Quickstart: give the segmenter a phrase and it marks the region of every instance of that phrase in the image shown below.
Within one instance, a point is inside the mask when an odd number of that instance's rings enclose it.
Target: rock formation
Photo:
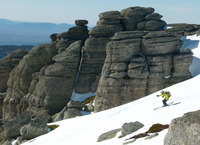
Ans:
[[[13,68],[19,64],[19,62],[23,57],[23,56],[27,54],[29,50],[25,49],[16,49],[7,56],[0,60],[0,118],[2,118],[2,113],[3,115],[2,111],[3,101],[6,95],[6,93],[5,93],[7,89],[8,88],[7,83],[8,80],[10,75],[9,75]]]
[[[52,43],[51,45],[43,45],[35,46],[32,50],[31,49],[27,55],[25,55],[18,65],[14,68],[10,74],[10,77],[8,81],[8,87],[6,96],[4,100],[3,109],[3,119],[12,118],[20,112],[17,106],[20,102],[22,97],[26,95],[28,92],[32,79],[32,74],[39,71],[44,66],[52,62],[51,58],[57,53],[57,51],[54,45],[56,44]]]
[[[39,79],[38,77],[38,82],[32,90],[34,91],[29,93],[22,99],[21,104],[22,108],[23,107],[23,103],[29,103],[29,105],[28,110],[38,112],[42,111],[37,109],[41,107],[45,110],[49,110],[49,113],[52,114],[56,113],[62,109],[70,99],[71,97],[76,78],[76,75],[78,70],[80,57],[80,53],[82,45],[82,41],[80,40],[81,41],[76,41],[66,48],[66,50],[56,55],[51,59],[55,61],[56,62],[51,65],[47,66],[42,70],[40,72]]]
[[[122,21],[125,29],[130,31],[117,32],[111,40],[106,46],[107,54],[96,94],[95,103],[95,111],[99,111],[111,108],[132,101],[181,81],[185,80],[191,77],[188,68],[192,61],[192,54],[190,50],[185,50],[179,51],[182,45],[181,36],[168,30],[163,30],[166,24],[164,21],[160,20],[162,16],[154,12],[154,9],[150,8],[143,8],[136,7],[130,8],[121,11],[121,15],[126,19]],[[139,17],[135,22],[134,28],[128,25],[131,20],[136,18]]]
[[[78,115],[80,115],[80,108],[70,106],[67,102],[71,102],[71,97],[73,92],[82,94],[90,92],[95,93],[95,111],[99,111],[114,107],[137,99],[171,85],[190,78],[189,66],[192,61],[192,52],[188,49],[179,50],[182,45],[181,36],[190,34],[197,30],[198,26],[181,24],[182,29],[175,25],[170,29],[164,29],[166,22],[161,20],[162,16],[154,12],[154,8],[131,7],[120,11],[109,11],[100,14],[97,25],[88,31],[87,24],[88,20],[75,20],[76,26],[72,27],[66,32],[51,35],[52,43],[36,46],[24,56],[16,67],[11,71],[9,79],[5,77],[4,85],[0,84],[0,91],[3,90],[0,95],[2,110],[2,117],[0,116],[3,120],[8,120],[24,112],[28,112],[32,114],[41,114],[46,113],[53,115],[60,112],[54,120],[59,120],[65,118],[71,118],[67,115],[73,116],[74,111]],[[87,110],[93,110],[92,104],[89,105]],[[0,72],[5,71],[1,66],[0,67]],[[13,58],[9,58],[9,62]],[[7,74],[2,74],[8,76],[8,71]],[[7,80],[7,87],[5,85]]]
[[[200,140],[200,112],[199,110],[197,111],[184,114],[184,116],[179,118],[173,119],[170,124],[168,132],[165,137],[164,141],[164,145],[175,145],[179,144],[184,145],[195,145],[199,144]]]
[[[29,50],[25,49],[17,49],[13,51],[14,52],[9,53],[9,55],[0,60],[0,79],[1,77],[0,82],[0,92],[6,92],[7,88],[7,83],[9,76],[9,74],[15,66],[17,66],[19,62],[23,57],[23,56],[27,54]]]
[[[50,36],[53,41],[49,44],[36,46],[22,59],[17,67],[12,70],[8,83],[8,87],[3,104],[3,119],[10,118],[24,111],[35,113],[47,112],[52,115],[62,110],[70,100],[73,90],[77,93],[96,92],[96,100],[95,111],[99,111],[114,107],[134,100],[173,84],[184,80],[190,78],[190,73],[187,71],[192,59],[190,50],[179,50],[182,44],[180,32],[181,30],[174,26],[177,33],[174,33],[172,29],[163,30],[166,24],[162,19],[161,15],[154,12],[154,8],[131,7],[120,11],[110,11],[99,14],[99,20],[96,26],[89,31],[87,29],[88,20],[75,20],[76,26],[72,27],[66,32],[59,34],[53,34]],[[187,27],[185,26],[183,32],[196,30],[196,27],[191,25]]]
[[[99,80],[99,76],[101,72],[103,64],[106,57],[106,46],[109,41],[110,41],[110,37],[114,35],[115,32],[118,32],[123,30],[123,26],[120,22],[121,17],[119,12],[117,11],[108,11],[110,12],[106,12],[99,14],[99,16],[100,20],[98,21],[96,26],[92,28],[89,32],[90,37],[86,40],[83,49],[82,65],[81,66],[76,86],[75,92],[80,93],[95,92],[97,88],[97,84]]]

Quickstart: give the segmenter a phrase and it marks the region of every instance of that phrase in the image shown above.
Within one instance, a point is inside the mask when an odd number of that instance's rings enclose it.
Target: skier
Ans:
[[[169,106],[166,102],[168,101],[171,95],[169,91],[165,91],[161,90],[160,93],[162,94],[156,96],[159,97],[161,96],[165,99],[163,100],[162,101],[164,105],[165,106]]]

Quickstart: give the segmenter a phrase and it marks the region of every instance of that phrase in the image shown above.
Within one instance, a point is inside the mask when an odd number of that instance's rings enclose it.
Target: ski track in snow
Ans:
[[[169,87],[163,90],[169,90],[172,95],[169,101],[177,103],[180,102],[179,104],[166,107],[154,111],[153,108],[160,106],[162,106],[162,97],[156,97],[159,91],[143,98],[121,106],[104,111],[81,117],[78,117],[70,119],[57,122],[50,124],[55,124],[60,125],[58,128],[45,135],[39,137],[23,144],[24,145],[76,145],[121,145],[126,141],[124,140],[131,137],[134,135],[145,132],[149,129],[149,127],[156,123],[166,124],[170,124],[171,120],[175,118],[180,117],[185,113],[198,110],[200,109],[199,102],[200,102],[199,91],[200,80],[200,76],[198,71],[194,69],[190,69],[191,73],[195,73],[191,71],[196,71],[195,77],[191,79],[177,84]],[[112,139],[98,143],[96,142],[99,135],[113,129],[121,128],[121,124],[138,121],[146,125],[141,129],[132,134],[122,138],[118,140],[119,132],[116,137]],[[165,136],[167,132],[167,128],[166,130],[160,132],[159,135],[149,140],[144,140],[144,138],[138,139],[133,143],[130,144],[137,145],[162,145]],[[190,47],[194,54],[194,57],[200,59],[200,44],[196,45],[198,40],[199,43],[200,37],[192,36],[188,36],[184,39],[191,39],[186,41],[183,46]],[[200,68],[200,62],[193,64],[196,67]],[[193,44],[194,41],[196,44]]]

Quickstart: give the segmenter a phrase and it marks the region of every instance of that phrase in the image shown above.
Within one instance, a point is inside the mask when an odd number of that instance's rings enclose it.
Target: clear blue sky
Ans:
[[[94,26],[98,20],[98,15],[102,12],[116,10],[120,11],[125,8],[134,6],[153,7],[155,8],[155,12],[159,13],[164,16],[162,19],[169,23],[179,23],[177,22],[184,23],[182,22],[189,23],[200,24],[200,0],[0,0],[0,18],[3,18],[20,21],[43,22],[65,23],[74,24],[75,19],[87,19],[90,26]]]

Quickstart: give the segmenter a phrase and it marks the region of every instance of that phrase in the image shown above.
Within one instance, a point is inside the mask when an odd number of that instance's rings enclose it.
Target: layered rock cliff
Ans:
[[[150,8],[143,8],[135,7],[133,8],[129,8],[121,11],[122,21],[125,31],[115,33],[114,37],[111,37],[110,41],[106,46],[106,57],[98,87],[95,100],[95,111],[100,111],[121,105],[142,97],[181,81],[188,79],[191,77],[189,70],[188,71],[189,66],[192,62],[192,52],[188,49],[180,50],[182,44],[181,37],[188,31],[185,29],[177,29],[177,27],[169,29],[163,29],[167,25],[162,19],[161,21],[162,16],[154,12],[154,9]]]

